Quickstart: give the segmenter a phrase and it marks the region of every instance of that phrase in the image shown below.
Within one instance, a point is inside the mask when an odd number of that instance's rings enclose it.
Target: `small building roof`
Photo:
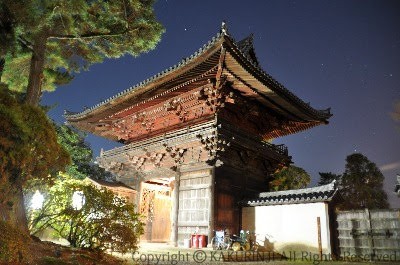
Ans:
[[[131,192],[136,191],[136,190],[129,186],[121,182],[117,181],[112,181],[114,182],[109,181],[101,180],[88,177],[88,180],[97,185],[99,185],[103,187],[110,188],[118,189],[127,191]]]
[[[252,206],[268,206],[272,205],[293,204],[305,203],[324,202],[331,201],[337,192],[338,188],[336,184],[336,180],[335,180],[329,184],[324,185],[315,187],[301,189],[280,191],[272,192],[266,192],[260,193],[258,197],[254,199],[246,200],[242,202],[243,205]]]

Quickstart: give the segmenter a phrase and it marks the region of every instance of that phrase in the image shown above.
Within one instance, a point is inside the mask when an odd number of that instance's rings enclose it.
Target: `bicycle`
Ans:
[[[225,230],[219,230],[215,231],[215,236],[212,238],[211,243],[213,250],[229,250],[232,244],[232,240],[229,235],[226,234]]]
[[[232,241],[233,242],[231,247],[233,251],[241,251],[239,250],[245,251],[249,251],[252,247],[249,235],[249,231],[248,231],[245,233],[242,229],[239,236],[233,234]]]

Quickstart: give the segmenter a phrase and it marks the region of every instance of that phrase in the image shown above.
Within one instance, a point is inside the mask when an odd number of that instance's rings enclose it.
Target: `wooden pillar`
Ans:
[[[319,215],[317,218],[317,231],[318,245],[319,257],[321,261],[322,259],[322,247],[321,230],[321,223]]]
[[[215,168],[214,166],[211,170],[210,182],[210,186],[208,190],[209,206],[209,210],[208,208],[209,214],[209,224],[208,237],[208,241],[209,245],[211,243],[211,239],[214,237],[215,217],[214,205],[215,203]]]
[[[174,188],[172,194],[172,199],[171,220],[171,242],[176,248],[178,245],[178,226],[179,206],[179,194],[180,178],[180,174],[179,169],[176,173],[175,178]]]
[[[142,188],[142,180],[140,176],[137,176],[137,181],[135,187],[136,191],[136,195],[135,202],[136,210],[139,214],[140,210],[140,203]]]

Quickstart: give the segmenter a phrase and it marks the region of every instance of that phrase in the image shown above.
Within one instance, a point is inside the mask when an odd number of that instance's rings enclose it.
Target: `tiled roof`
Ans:
[[[291,204],[330,201],[334,197],[338,190],[335,179],[334,181],[326,185],[309,188],[272,192],[264,192],[259,194],[258,198],[243,201],[243,204],[249,206],[265,206],[272,205]]]
[[[134,191],[135,189],[121,182],[117,181],[112,181],[114,182],[102,180],[91,178],[87,178],[92,182],[97,183],[99,185],[104,187],[117,188],[121,188],[129,190],[133,190]]]
[[[259,67],[259,63],[255,53],[255,51],[253,43],[253,34],[250,34],[249,36],[244,39],[240,41],[236,42],[237,47],[239,48],[245,57],[255,65],[257,65],[257,67]]]
[[[289,98],[294,101],[300,105],[304,108],[318,116],[325,119],[329,119],[332,115],[329,108],[322,110],[318,110],[311,107],[310,104],[303,101],[275,79],[261,68],[256,57],[254,52],[254,58],[253,60],[249,53],[251,49],[254,51],[253,40],[252,34],[246,38],[241,41],[237,42],[230,35],[229,37],[232,41],[234,46],[236,46],[242,56],[246,58],[248,63],[250,63],[254,68],[254,70],[258,71],[272,86],[274,91],[287,96]]]
[[[82,117],[99,108],[102,106],[106,105],[115,99],[120,98],[126,95],[131,93],[135,90],[146,86],[153,81],[162,77],[186,65],[190,62],[204,53],[210,47],[222,38],[225,34],[219,33],[201,47],[201,48],[191,55],[183,59],[178,63],[162,71],[139,83],[131,87],[126,89],[119,93],[83,111],[78,113],[67,111],[64,112],[64,116],[68,119],[73,119]]]
[[[75,112],[65,111],[65,116],[67,120],[74,120],[81,119],[92,113],[104,108],[113,101],[128,97],[135,92],[164,77],[186,66],[197,59],[199,57],[203,55],[217,43],[223,39],[230,42],[233,49],[236,47],[236,52],[246,59],[246,63],[257,72],[272,86],[274,91],[295,102],[321,119],[328,119],[331,115],[329,109],[325,110],[316,110],[296,96],[261,68],[255,54],[255,50],[253,44],[253,34],[240,41],[236,42],[232,36],[225,30],[224,25],[220,32],[204,45],[196,52],[180,61],[179,63],[164,70],[155,75],[131,87],[126,89],[115,95],[79,113]]]

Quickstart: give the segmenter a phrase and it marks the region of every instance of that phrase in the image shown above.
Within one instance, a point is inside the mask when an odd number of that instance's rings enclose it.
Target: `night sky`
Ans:
[[[312,177],[312,186],[319,180],[318,172],[343,173],[346,156],[359,151],[378,165],[385,177],[385,187],[392,207],[400,208],[400,199],[393,194],[396,176],[400,171],[400,122],[395,122],[391,117],[396,102],[400,101],[400,15],[400,1],[256,1],[189,1],[159,0],[155,6],[157,17],[167,30],[155,50],[135,58],[127,56],[92,66],[89,71],[78,74],[71,83],[43,96],[42,105],[58,105],[50,111],[50,117],[60,123],[66,122],[62,115],[64,110],[81,111],[86,107],[90,107],[143,80],[175,64],[193,53],[219,32],[222,20],[227,22],[229,32],[237,41],[254,32],[256,54],[263,69],[295,94],[315,108],[320,109],[331,107],[333,115],[328,125],[323,125],[298,134],[276,139],[274,143],[283,143],[287,146],[295,164],[305,169]],[[89,134],[87,138],[97,156],[101,148],[107,150],[120,145]]]

